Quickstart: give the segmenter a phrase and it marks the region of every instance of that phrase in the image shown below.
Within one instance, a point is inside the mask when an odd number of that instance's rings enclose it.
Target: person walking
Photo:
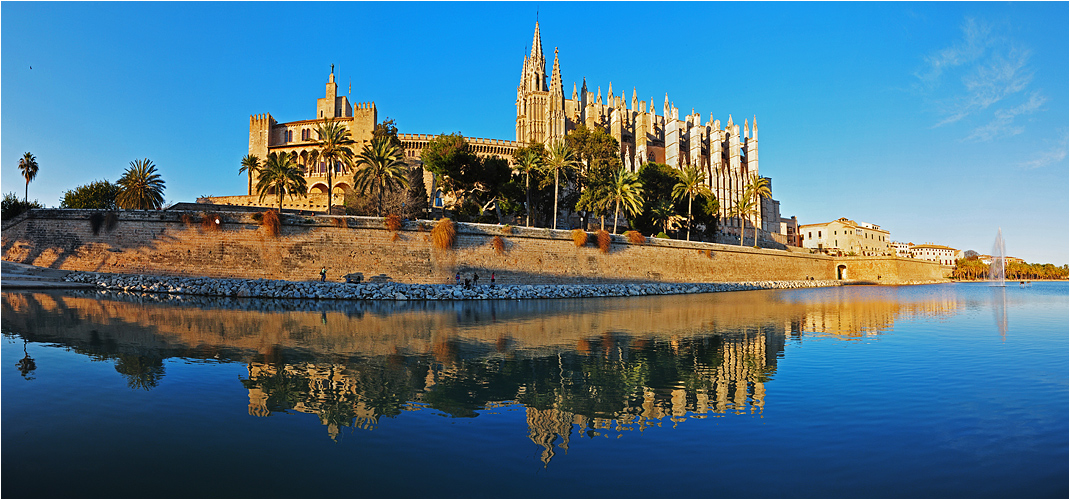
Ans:
[[[460,283],[461,276],[459,272],[457,272],[455,276],[455,285],[459,285]]]
[[[495,288],[495,274],[493,271],[490,279],[491,287],[491,288]]]
[[[473,286],[474,286],[478,285],[478,281],[479,277],[477,273],[473,273]]]
[[[322,267],[320,272],[321,278],[321,282],[325,282],[326,278],[326,270],[325,266],[323,267]]]

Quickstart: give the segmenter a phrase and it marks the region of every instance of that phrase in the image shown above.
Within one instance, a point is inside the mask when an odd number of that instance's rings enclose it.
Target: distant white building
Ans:
[[[910,247],[913,246],[913,243],[896,242],[891,242],[891,246],[895,253],[895,257],[907,258],[911,258]]]
[[[831,222],[816,224],[809,224],[798,226],[798,232],[802,241],[802,247],[834,255],[880,256],[891,255],[892,251],[889,244],[890,233],[874,224],[858,222],[845,218],[841,218]]]
[[[919,245],[911,245],[910,250],[911,258],[933,261],[948,266],[954,266],[957,259],[962,255],[959,250],[946,246],[929,243]]]

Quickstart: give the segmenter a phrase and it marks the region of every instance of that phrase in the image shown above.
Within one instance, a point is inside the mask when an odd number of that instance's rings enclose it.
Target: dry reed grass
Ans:
[[[588,238],[588,233],[580,229],[573,229],[571,233],[572,238],[576,246],[579,247],[586,245]]]
[[[646,238],[640,232],[633,230],[625,231],[624,235],[630,243],[635,244],[642,244],[646,242]]]
[[[600,230],[596,233],[597,237],[597,243],[600,250],[604,253],[608,253],[610,249],[611,241],[611,236],[606,230]]]
[[[262,213],[260,222],[262,227],[266,230],[269,235],[274,236],[278,236],[280,232],[281,223],[278,212],[275,210],[268,210]]]
[[[502,234],[506,235],[510,235],[513,234],[513,228],[512,226],[507,224],[507,225],[502,226],[501,230]]]
[[[342,228],[347,228],[347,222],[345,218],[341,217],[332,217],[332,221],[335,227]]]
[[[395,214],[388,214],[384,219],[384,223],[386,228],[391,231],[399,231],[402,226],[402,221],[399,215]]]
[[[449,249],[453,247],[456,239],[456,227],[452,220],[448,218],[442,218],[437,223],[431,233],[433,243],[436,248],[443,249]]]
[[[495,236],[492,240],[492,246],[495,251],[499,254],[503,254],[505,249],[504,240],[499,236]]]
[[[201,227],[204,231],[211,232],[220,230],[222,223],[221,215],[213,213],[202,212],[201,217]]]

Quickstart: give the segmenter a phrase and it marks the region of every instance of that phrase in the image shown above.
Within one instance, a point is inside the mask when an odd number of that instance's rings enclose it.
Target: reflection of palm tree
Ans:
[[[128,386],[132,389],[140,389],[149,390],[156,387],[161,379],[164,375],[164,367],[162,359],[145,356],[123,354],[119,356],[115,366],[116,371],[124,375],[127,379]]]
[[[19,360],[16,365],[20,373],[25,379],[30,380],[35,378],[30,376],[36,368],[36,364],[33,358],[28,353],[26,345],[27,343],[24,338],[24,351],[25,357]]]

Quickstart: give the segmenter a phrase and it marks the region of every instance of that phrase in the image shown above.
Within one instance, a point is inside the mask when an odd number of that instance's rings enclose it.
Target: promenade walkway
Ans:
[[[64,271],[5,261],[0,261],[0,286],[5,289],[13,288],[24,289],[61,289],[84,288],[95,288],[94,284],[69,282],[62,279],[72,271]]]

